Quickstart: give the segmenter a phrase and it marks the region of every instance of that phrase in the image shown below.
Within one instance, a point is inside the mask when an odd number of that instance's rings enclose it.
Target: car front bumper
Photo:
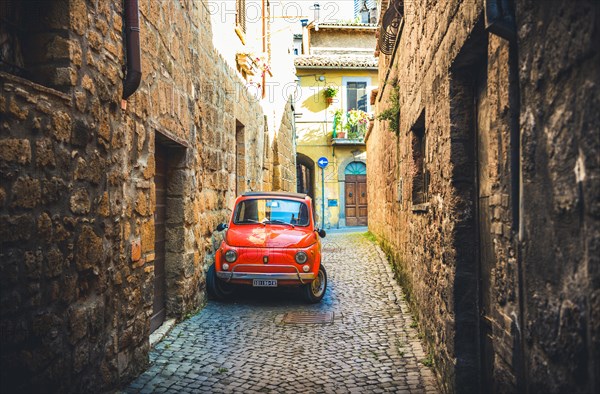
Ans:
[[[278,265],[274,267],[288,269],[292,268],[295,272],[247,272],[246,270],[252,269],[254,265],[244,264],[238,264],[230,271],[217,271],[217,277],[227,282],[234,280],[245,280],[264,279],[293,281],[297,281],[303,284],[308,283],[315,279],[315,274],[312,272],[303,273],[299,271],[297,267],[290,265]],[[246,272],[236,272],[237,269],[244,269]]]

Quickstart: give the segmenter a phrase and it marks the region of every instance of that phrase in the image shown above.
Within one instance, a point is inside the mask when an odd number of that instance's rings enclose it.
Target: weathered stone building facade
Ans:
[[[379,92],[376,101],[378,114],[392,107],[399,116],[399,127],[392,131],[390,119],[377,121],[367,141],[369,189],[369,226],[385,246],[409,294],[445,392],[597,392],[600,387],[600,278],[599,274],[600,216],[599,206],[600,109],[600,7],[595,1],[516,1],[515,24],[511,29],[509,1],[384,1],[382,10],[400,15],[400,25],[390,23],[395,15],[382,16]]]
[[[139,0],[143,80],[125,107],[121,103],[124,56],[122,2],[53,0],[37,2],[2,2],[2,69],[0,73],[0,288],[0,392],[95,392],[107,390],[139,373],[148,362],[150,322],[158,325],[165,316],[181,318],[204,303],[204,269],[210,264],[215,244],[213,229],[228,217],[235,194],[247,189],[295,189],[295,151],[290,103],[284,104],[279,129],[270,132],[260,103],[246,88],[240,75],[212,45],[211,13],[206,2]]]

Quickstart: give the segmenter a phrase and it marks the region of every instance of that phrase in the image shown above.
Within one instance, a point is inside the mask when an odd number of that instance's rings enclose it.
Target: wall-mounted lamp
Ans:
[[[297,81],[300,81],[300,78],[311,76],[313,76],[316,82],[324,82],[326,81],[326,77],[324,75],[318,74],[307,74],[305,75],[301,75],[297,76]]]

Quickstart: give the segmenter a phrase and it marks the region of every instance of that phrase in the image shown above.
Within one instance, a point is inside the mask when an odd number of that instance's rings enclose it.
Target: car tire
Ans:
[[[325,294],[327,289],[327,274],[325,269],[323,265],[321,264],[318,272],[318,276],[310,283],[304,286],[304,296],[305,300],[309,303],[317,303],[321,301]]]
[[[209,268],[206,277],[206,284],[209,298],[217,300],[227,300],[234,294],[235,290],[235,286],[231,284],[224,282],[218,278],[216,274],[215,266],[213,263]]]

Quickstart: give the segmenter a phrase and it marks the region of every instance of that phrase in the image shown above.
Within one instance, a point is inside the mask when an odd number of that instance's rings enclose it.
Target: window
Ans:
[[[362,162],[352,162],[346,166],[345,171],[345,175],[365,175],[367,174],[366,169],[366,165]]]
[[[64,46],[68,35],[69,13],[67,0],[31,0],[27,1],[17,0],[0,0],[0,70],[15,75],[25,78],[37,83],[59,89],[67,87],[72,83],[65,70],[69,67],[70,60],[68,51],[56,49]]]
[[[242,194],[246,189],[246,177],[245,154],[246,156],[245,147],[245,127],[243,124],[236,120],[236,188],[236,195]]]
[[[367,112],[367,82],[352,82],[348,81],[346,87],[346,110],[356,109],[361,110]]]
[[[425,121],[425,111],[423,111],[415,124],[412,128],[412,139],[411,143],[412,147],[412,173],[413,177],[412,188],[412,199],[413,205],[416,205],[426,203],[428,199],[429,175],[426,164],[426,144]]]
[[[365,112],[369,112],[370,106],[368,98],[372,89],[371,82],[371,78],[367,77],[342,77],[342,98],[343,108],[347,111],[354,109],[357,110],[361,110]]]

